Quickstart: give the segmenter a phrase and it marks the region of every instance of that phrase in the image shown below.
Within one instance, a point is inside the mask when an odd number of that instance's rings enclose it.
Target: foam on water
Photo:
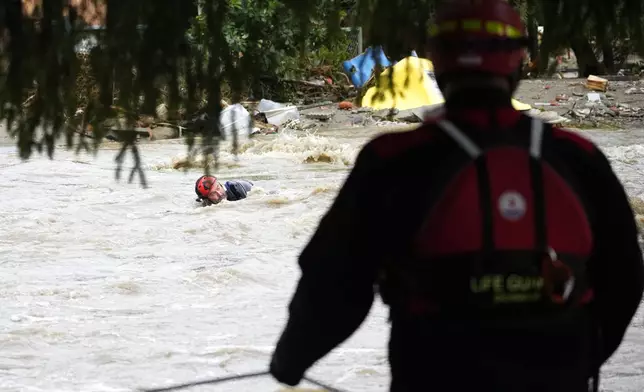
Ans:
[[[248,178],[258,185],[247,200],[198,209],[194,202],[194,181],[202,171],[172,171],[172,163],[185,155],[185,146],[173,143],[160,143],[141,146],[148,175],[150,189],[144,190],[137,185],[114,181],[114,148],[108,147],[96,157],[59,152],[53,161],[37,156],[22,163],[13,151],[0,153],[1,182],[0,209],[2,281],[0,319],[0,390],[95,391],[126,390],[138,386],[155,385],[266,368],[270,350],[248,350],[250,346],[271,347],[284,321],[285,306],[297,277],[296,257],[346,175],[345,162],[350,162],[359,146],[339,145],[331,139],[314,136],[285,135],[250,140],[236,160],[224,144],[221,169],[217,174],[221,179]],[[356,363],[365,351],[384,353],[386,330],[375,328],[358,336],[316,370],[321,378],[332,381],[334,367],[338,378],[350,370],[349,363]],[[278,384],[266,379],[221,386],[218,390],[276,390]],[[323,154],[337,157],[337,163],[302,163],[306,158]]]
[[[631,196],[643,197],[644,188],[644,145],[638,144],[634,145],[609,147],[604,148],[604,152],[617,172],[624,185]]]
[[[220,179],[248,178],[257,184],[249,199],[199,209],[194,202],[194,180],[202,173],[202,169],[174,170],[176,163],[186,157],[186,146],[173,142],[141,145],[150,189],[113,180],[116,146],[108,146],[96,157],[59,151],[53,161],[37,156],[26,162],[20,161],[13,149],[0,148],[0,280],[0,389],[6,391],[124,391],[143,386],[149,387],[266,369],[273,344],[283,326],[287,304],[299,274],[295,259],[340,188],[356,155],[369,136],[364,131],[355,136],[349,130],[334,137],[291,133],[255,138],[240,146],[240,155],[235,159],[229,146],[222,146]],[[389,378],[385,352],[388,332],[385,309],[378,303],[360,331],[312,369],[311,376],[351,391],[386,391]],[[638,391],[644,389],[644,357],[636,347],[644,341],[640,315],[621,350],[606,369],[604,387],[617,391]],[[597,136],[607,145],[606,151],[632,193],[642,192],[644,147],[618,133]],[[279,386],[270,379],[257,379],[191,391],[276,391]]]
[[[340,167],[352,165],[359,151],[360,145],[355,143],[349,143],[329,137],[324,137],[311,134],[299,134],[290,130],[286,130],[278,135],[258,136],[240,144],[238,150],[238,159],[234,156],[230,143],[223,143],[220,148],[219,163],[224,169],[237,169],[241,165],[270,160],[288,161],[292,163],[330,163]],[[169,159],[166,157],[150,162],[145,166],[149,169],[163,171],[190,168],[202,168],[206,162],[211,164],[211,157],[206,157],[202,154],[196,154],[192,156],[183,151]]]
[[[255,140],[245,144],[239,149],[242,154],[250,154],[271,157],[282,157],[292,159],[298,163],[311,163],[315,162],[338,163],[346,165],[352,164],[356,157],[358,150],[355,145],[340,142],[336,139],[327,137],[322,137],[310,134],[305,136],[298,135],[292,131],[282,133],[277,137]]]

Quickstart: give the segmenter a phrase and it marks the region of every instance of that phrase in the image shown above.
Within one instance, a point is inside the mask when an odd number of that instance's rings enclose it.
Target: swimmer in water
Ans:
[[[218,204],[224,200],[235,201],[245,199],[252,188],[254,184],[252,182],[244,180],[236,180],[226,181],[223,185],[217,178],[213,176],[204,175],[197,180],[195,184],[195,191],[198,197],[196,201],[201,202],[203,206]]]

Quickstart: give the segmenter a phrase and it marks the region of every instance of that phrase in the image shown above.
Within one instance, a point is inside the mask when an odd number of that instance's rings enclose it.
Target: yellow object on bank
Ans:
[[[416,57],[407,57],[381,73],[378,77],[378,84],[368,89],[362,99],[361,106],[368,107],[378,110],[395,108],[401,110],[413,109],[426,106],[442,104],[444,99],[435,81],[427,74],[434,71],[433,63],[427,59]],[[516,110],[523,111],[531,109],[530,105],[512,99],[513,106]]]
[[[438,89],[432,86],[433,80],[427,75],[427,71],[433,71],[433,64],[429,60],[416,57],[407,57],[381,73],[377,85],[368,89],[362,99],[361,106],[370,107],[377,110],[396,108],[400,110],[412,109],[424,106],[436,104],[443,102],[443,98]]]

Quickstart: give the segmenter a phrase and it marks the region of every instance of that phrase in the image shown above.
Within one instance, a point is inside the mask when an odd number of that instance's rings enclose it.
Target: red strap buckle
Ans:
[[[559,260],[557,254],[552,248],[548,248],[547,254],[542,263],[542,275],[544,282],[544,289],[546,293],[553,302],[557,304],[565,304],[569,299],[575,287],[575,277],[571,268],[563,262]]]

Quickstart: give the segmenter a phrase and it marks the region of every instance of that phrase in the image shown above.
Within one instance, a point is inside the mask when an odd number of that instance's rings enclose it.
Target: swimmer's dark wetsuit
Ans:
[[[236,201],[241,200],[246,198],[249,191],[251,191],[253,184],[252,182],[244,180],[234,180],[230,181],[225,181],[224,188],[226,189],[227,201]]]
[[[247,198],[248,194],[251,190],[254,184],[250,181],[244,180],[233,180],[229,181],[226,181],[223,185],[226,192],[226,200],[231,201],[236,201],[241,200]],[[205,198],[199,198],[195,201],[202,203],[202,206],[209,206],[213,204],[209,199]]]

